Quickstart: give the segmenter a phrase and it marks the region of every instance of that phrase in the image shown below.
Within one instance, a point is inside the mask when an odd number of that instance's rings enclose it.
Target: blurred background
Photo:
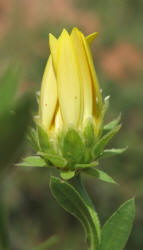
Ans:
[[[142,30],[143,16],[143,0],[115,0],[95,0],[10,0],[0,0],[0,127],[0,175],[1,179],[0,194],[0,239],[1,249],[22,250],[29,250],[48,239],[51,235],[59,235],[59,241],[49,249],[54,250],[87,250],[84,238],[84,232],[77,220],[64,211],[56,202],[49,191],[49,180],[52,172],[45,168],[32,168],[16,167],[14,163],[20,161],[22,157],[33,153],[30,147],[25,141],[25,133],[31,121],[31,111],[33,115],[38,109],[34,95],[35,91],[39,90],[43,72],[49,53],[48,39],[49,31],[58,37],[64,26],[70,32],[73,26],[77,26],[86,34],[98,31],[100,36],[93,42],[92,48],[96,69],[104,96],[110,95],[110,106],[106,121],[116,118],[122,112],[122,128],[119,133],[110,143],[110,147],[120,147],[129,146],[128,150],[123,155],[101,161],[101,168],[111,175],[121,186],[115,186],[97,181],[93,178],[84,177],[85,184],[93,200],[102,223],[111,215],[118,206],[130,197],[136,196],[136,216],[133,229],[125,250],[143,250],[143,168],[142,164],[143,160],[143,50],[143,34]]]

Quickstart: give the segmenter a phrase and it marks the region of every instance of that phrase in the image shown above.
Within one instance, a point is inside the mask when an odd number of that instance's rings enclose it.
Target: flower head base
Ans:
[[[120,127],[119,122],[119,118],[103,127],[104,118],[109,102],[109,98],[105,98],[103,105],[100,91],[91,53],[90,46],[91,42],[96,38],[97,33],[94,33],[86,37],[76,28],[74,28],[70,35],[65,29],[57,40],[51,33],[49,39],[51,53],[48,60],[43,77],[40,94],[39,115],[36,123],[37,125],[37,130],[32,130],[29,138],[37,153],[38,164],[45,165],[51,165],[61,170],[62,178],[72,178],[77,171],[84,171],[97,165],[97,161],[101,156],[105,156],[122,153],[125,149],[117,150],[104,150],[104,148],[112,137],[117,133]]]

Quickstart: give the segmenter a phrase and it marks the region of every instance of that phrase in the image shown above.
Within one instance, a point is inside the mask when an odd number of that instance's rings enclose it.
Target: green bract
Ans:
[[[120,154],[126,150],[126,148],[118,149],[105,149],[106,146],[111,139],[119,130],[122,125],[119,125],[120,117],[104,126],[104,116],[109,104],[109,99],[106,97],[103,108],[104,114],[101,124],[99,136],[95,134],[94,124],[92,119],[88,119],[86,123],[84,128],[80,130],[71,126],[64,128],[56,134],[48,134],[40,124],[36,124],[36,128],[30,130],[28,135],[28,139],[34,149],[37,156],[29,157],[25,158],[22,163],[18,164],[20,166],[24,166],[55,167],[61,171],[61,177],[64,179],[69,179],[73,177],[76,173],[82,172],[95,177],[101,180],[113,183],[115,183],[111,177],[105,177],[101,178],[101,174],[105,176],[105,173],[100,173],[103,171],[95,169],[99,163],[99,159],[102,157],[109,157],[118,154]]]

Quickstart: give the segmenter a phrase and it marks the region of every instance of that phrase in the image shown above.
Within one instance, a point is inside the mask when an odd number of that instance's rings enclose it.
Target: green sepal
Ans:
[[[52,177],[51,180],[50,187],[54,197],[64,209],[74,216],[80,221],[84,228],[89,246],[91,246],[90,250],[99,249],[100,239],[100,228],[96,213],[90,205],[86,203],[86,202],[77,189],[68,183],[67,182],[55,177]]]
[[[112,156],[121,154],[125,152],[126,151],[128,147],[124,147],[126,148],[114,149],[105,149],[101,155],[101,157],[107,158]]]
[[[82,141],[81,137],[78,132],[74,129],[73,128],[69,128],[67,132],[65,134],[63,140],[63,144],[61,149],[62,151],[63,156],[68,160],[69,166],[73,166],[74,163],[80,163],[83,157],[84,153],[84,145]]]
[[[131,231],[132,225],[133,223],[135,210],[134,199],[132,199],[127,201],[116,211],[114,213],[107,221],[104,225],[102,231],[102,238],[101,243],[100,250],[123,250],[125,246],[128,239],[129,235]]]
[[[40,151],[43,152],[50,152],[50,153],[54,151],[53,146],[49,139],[49,137],[47,133],[44,129],[45,128],[42,128],[38,123],[37,128],[38,132],[38,136],[40,147]]]
[[[61,156],[60,155],[47,153],[42,152],[38,152],[38,154],[42,156],[47,163],[49,162],[55,166],[55,167],[64,168],[65,168],[67,164],[67,160]]]
[[[85,164],[87,164],[92,161],[92,154],[91,156],[92,150],[92,146],[91,148],[87,147],[85,147],[85,150],[82,162]]]
[[[32,147],[36,152],[40,150],[40,146],[39,143],[37,130],[33,128],[30,128],[27,135],[27,139],[29,143],[30,143]]]
[[[117,118],[114,120],[105,125],[103,131],[104,134],[110,131],[116,127],[119,123],[121,119],[121,114],[119,114]]]
[[[75,175],[75,171],[62,171],[61,170],[60,175],[64,180],[68,180],[74,177]]]
[[[104,99],[104,101],[102,113],[102,118],[98,126],[99,131],[98,134],[98,138],[100,138],[102,134],[103,130],[104,123],[104,119],[107,111],[109,107],[109,102],[110,96],[106,96]]]
[[[98,161],[93,161],[95,162],[92,162],[88,164],[75,164],[75,169],[78,170],[88,168],[95,167],[99,164]]]
[[[47,165],[45,161],[39,156],[30,156],[25,158],[24,157],[23,162],[16,164],[16,166],[32,167],[46,167]]]
[[[91,176],[95,177],[100,180],[106,182],[114,184],[118,184],[112,179],[114,178],[111,177],[106,173],[105,172],[95,168],[86,168],[88,169],[83,169],[83,173],[87,174]]]
[[[95,142],[95,130],[94,125],[92,120],[91,119],[87,121],[84,129],[83,130],[83,136],[86,148],[87,147],[91,147]]]
[[[94,159],[98,158],[102,153],[104,149],[104,148],[115,134],[118,132],[121,127],[121,125],[118,125],[105,135],[98,141],[93,149],[92,154]]]

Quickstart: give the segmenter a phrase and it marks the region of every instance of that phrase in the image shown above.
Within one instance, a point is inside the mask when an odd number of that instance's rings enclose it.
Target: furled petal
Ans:
[[[79,30],[76,28],[75,27],[72,31],[71,36],[72,41],[75,49],[77,62],[78,62],[80,75],[81,79],[81,93],[83,98],[82,102],[83,103],[82,108],[83,111],[81,112],[82,118],[83,123],[88,118],[92,116],[93,108],[93,104],[92,85],[92,80],[89,65],[87,58],[86,52],[84,46]]]
[[[57,102],[57,84],[52,62],[52,57],[50,56],[47,63],[43,77],[42,82],[40,97],[40,109],[39,107],[40,122],[44,128],[48,131],[52,122],[52,120],[54,116],[55,111]]]
[[[98,32],[95,32],[91,34],[86,37],[86,39],[89,45],[91,44],[94,39],[98,36]]]
[[[55,132],[57,132],[62,128],[63,124],[63,122],[60,109],[58,106],[58,110],[55,117],[55,122],[54,126]]]
[[[76,59],[74,50],[71,39],[67,31],[65,30],[64,29],[58,41],[58,52],[57,66],[55,66],[56,70],[57,79],[58,85],[58,93],[60,108],[64,124],[67,125],[72,124],[76,126],[77,125],[78,125],[80,113],[80,85],[79,70]]]
[[[88,43],[88,38],[87,40],[81,32],[80,31],[81,35],[84,45],[88,60],[91,72],[92,79],[93,81],[93,86],[95,91],[93,92],[95,93],[94,100],[95,105],[94,106],[94,113],[97,123],[98,121],[98,119],[99,121],[102,115],[102,97],[100,91],[99,85],[98,82],[98,78],[97,78],[95,69],[92,56],[91,51],[91,50]]]
[[[52,57],[54,69],[55,69],[55,73],[56,73],[57,63],[57,51],[58,41],[50,32],[49,37],[49,44]]]

